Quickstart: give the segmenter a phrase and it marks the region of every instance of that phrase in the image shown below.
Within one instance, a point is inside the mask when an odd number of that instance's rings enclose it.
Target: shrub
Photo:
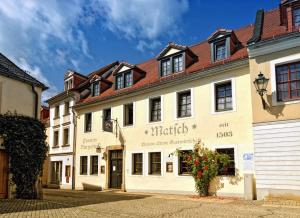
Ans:
[[[204,145],[201,141],[196,144],[191,152],[187,153],[181,153],[178,149],[177,154],[185,160],[188,166],[195,181],[195,187],[197,192],[202,196],[207,196],[209,193],[209,186],[211,181],[217,176],[219,171],[226,171],[227,167],[229,163],[229,156],[225,154],[220,154],[215,151],[210,150],[204,146]]]
[[[46,157],[47,150],[45,128],[43,124],[38,120],[30,117],[7,113],[9,114],[0,115],[0,134],[4,140],[3,144],[10,160],[10,172],[12,175],[12,180],[16,187],[16,198],[33,199],[37,198],[36,182],[43,167],[43,163]]]

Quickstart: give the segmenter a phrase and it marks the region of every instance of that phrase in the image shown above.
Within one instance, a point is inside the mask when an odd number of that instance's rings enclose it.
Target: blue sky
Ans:
[[[66,1],[54,0],[41,1],[37,0],[1,0],[0,9],[0,52],[7,56],[24,69],[51,88],[43,94],[43,101],[63,90],[63,76],[67,69],[73,69],[85,75],[115,60],[123,60],[133,63],[139,63],[155,56],[171,41],[179,44],[190,45],[197,43],[205,39],[218,28],[236,29],[254,22],[256,11],[261,8],[268,10],[278,7],[279,0],[266,1],[258,0],[245,1],[235,0],[217,0],[213,1],[207,0],[92,0],[88,1],[82,0],[70,0]]]

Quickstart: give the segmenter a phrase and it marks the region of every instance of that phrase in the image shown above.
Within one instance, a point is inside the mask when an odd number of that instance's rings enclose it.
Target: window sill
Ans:
[[[61,117],[57,116],[56,116],[52,119],[57,120]]]
[[[274,101],[276,102],[272,103],[272,106],[288,105],[293,104],[299,104],[300,103],[300,99],[293,99],[295,100],[281,101]]]
[[[60,146],[62,147],[70,147],[70,145],[68,144],[64,145]]]
[[[222,114],[223,114],[235,112],[237,111],[234,109],[230,109],[232,110],[227,110],[217,111],[215,110],[211,113],[215,115]]]
[[[70,113],[66,114],[62,115],[65,117],[70,115]]]
[[[50,148],[55,149],[59,148],[59,146],[53,146]]]
[[[192,174],[178,174],[179,177],[188,177],[192,176]]]

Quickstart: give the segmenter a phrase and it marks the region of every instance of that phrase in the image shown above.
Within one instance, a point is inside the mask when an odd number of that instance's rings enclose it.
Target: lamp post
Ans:
[[[257,92],[261,97],[263,105],[264,110],[266,107],[266,103],[263,98],[263,95],[267,92],[267,88],[266,90],[268,83],[269,79],[268,79],[260,72],[258,75],[258,76],[253,82]]]

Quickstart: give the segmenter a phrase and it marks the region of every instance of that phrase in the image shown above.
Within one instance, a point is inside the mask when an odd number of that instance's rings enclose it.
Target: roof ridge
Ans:
[[[277,8],[275,8],[263,11],[266,13],[264,14],[268,13],[271,13],[279,10],[278,6]]]

